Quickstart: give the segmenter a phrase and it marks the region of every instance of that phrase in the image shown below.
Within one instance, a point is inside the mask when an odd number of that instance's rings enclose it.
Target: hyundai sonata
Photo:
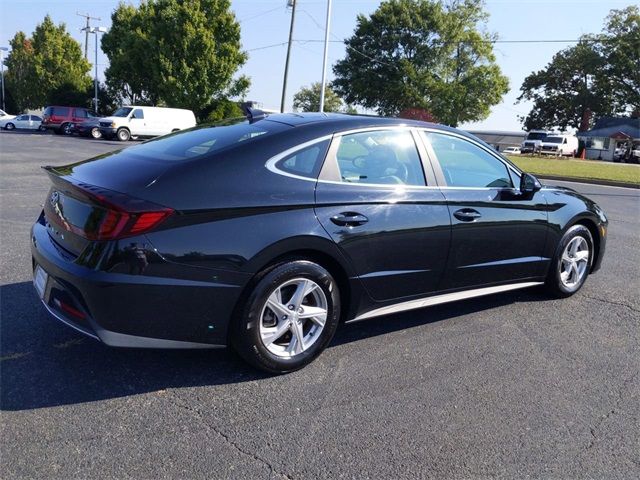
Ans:
[[[31,246],[35,287],[47,310],[57,319],[107,345],[125,347],[174,348],[207,348],[231,345],[250,363],[269,372],[289,372],[307,365],[329,344],[341,321],[356,321],[447,302],[541,285],[560,298],[574,294],[600,265],[605,249],[607,219],[596,203],[567,188],[544,186],[479,139],[452,128],[409,120],[330,114],[265,114],[250,110],[248,120],[219,126],[201,126],[68,166],[45,167],[52,184],[42,212],[32,230]]]

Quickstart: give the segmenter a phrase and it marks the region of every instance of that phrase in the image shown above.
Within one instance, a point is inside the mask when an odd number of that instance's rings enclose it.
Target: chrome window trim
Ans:
[[[273,173],[305,181],[316,182],[318,181],[316,177],[307,177],[290,173],[280,169],[276,165],[279,161],[296,152],[304,149],[313,145],[325,141],[330,140],[335,136],[332,134],[331,134],[316,138],[290,148],[268,159],[264,166]],[[323,164],[326,159],[325,157]]]

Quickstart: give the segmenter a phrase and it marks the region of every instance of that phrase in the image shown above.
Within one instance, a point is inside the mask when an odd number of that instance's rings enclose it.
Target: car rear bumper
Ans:
[[[73,260],[50,236],[43,222],[39,221],[32,227],[31,244],[34,273],[38,267],[46,271],[46,280],[40,297],[47,310],[57,319],[77,330],[110,346],[146,348],[214,348],[226,345],[228,324],[243,285],[232,285],[176,278],[116,273],[86,267]],[[164,262],[165,271],[177,268],[175,264]],[[190,267],[178,266],[182,271]]]

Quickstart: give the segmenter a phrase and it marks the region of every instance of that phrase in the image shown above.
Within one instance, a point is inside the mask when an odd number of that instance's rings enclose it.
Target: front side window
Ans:
[[[495,157],[481,148],[466,140],[445,134],[430,132],[424,132],[424,136],[431,145],[445,177],[448,186],[459,187],[486,188],[499,188],[503,187],[512,188],[513,185],[506,165]]]
[[[16,121],[27,121],[29,120],[29,116],[27,115],[21,115],[16,118]]]
[[[82,109],[75,109],[74,114],[75,117],[78,118],[87,118],[88,115],[87,114],[86,110]]]
[[[378,130],[366,132],[350,134],[342,136],[336,154],[341,181],[347,183],[372,184],[392,184],[425,186],[425,179],[419,155],[411,133],[405,130]]]
[[[285,157],[276,163],[279,170],[293,174],[311,178],[316,178],[319,172],[330,141],[326,140],[312,145],[297,151]]]
[[[144,113],[142,109],[135,109],[132,115],[132,118],[139,119],[144,119]]]

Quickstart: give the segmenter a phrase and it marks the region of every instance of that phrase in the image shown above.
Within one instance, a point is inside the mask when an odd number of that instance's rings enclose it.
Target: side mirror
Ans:
[[[523,193],[534,193],[540,190],[542,186],[536,177],[528,173],[523,172],[520,179],[520,191]]]

